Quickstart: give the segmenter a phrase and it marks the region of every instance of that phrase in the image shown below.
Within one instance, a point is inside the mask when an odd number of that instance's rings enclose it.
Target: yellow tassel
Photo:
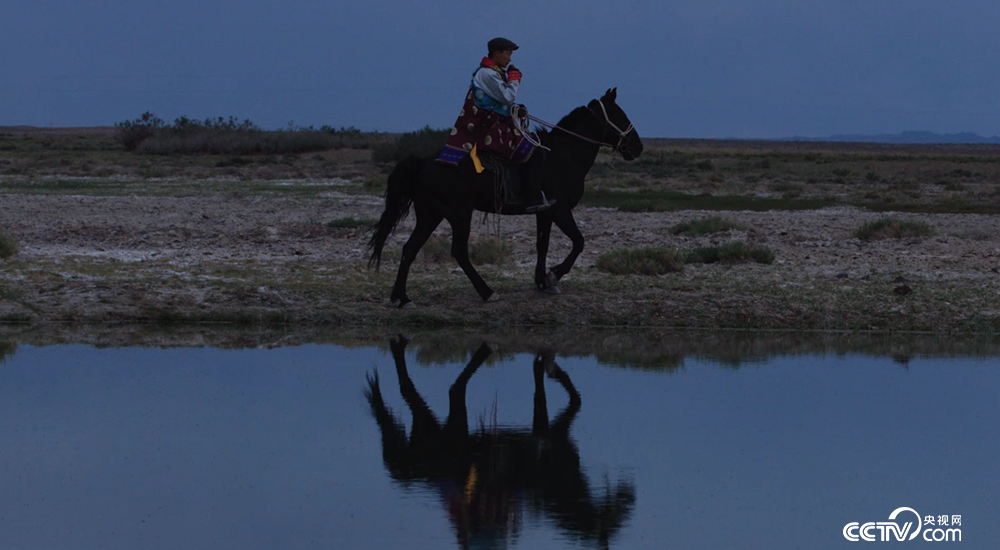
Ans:
[[[466,480],[465,491],[466,501],[467,505],[473,498],[477,480],[478,477],[476,465],[472,464]]]
[[[473,161],[475,169],[477,174],[482,173],[484,169],[477,154],[477,146],[473,144],[473,147],[470,152],[471,157]]]

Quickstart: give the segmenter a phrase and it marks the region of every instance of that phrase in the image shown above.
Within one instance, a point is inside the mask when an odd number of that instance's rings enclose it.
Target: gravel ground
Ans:
[[[363,229],[331,229],[322,224],[338,218],[378,218],[382,200],[368,195],[340,195],[330,192],[317,199],[223,196],[129,197],[0,195],[0,229],[19,243],[19,254],[0,263],[0,320],[15,322],[250,321],[348,325],[605,325],[807,329],[993,332],[1000,330],[1000,216],[953,214],[881,214],[844,206],[812,211],[623,213],[612,209],[580,207],[574,212],[588,243],[573,272],[559,284],[564,293],[552,297],[533,289],[534,235],[532,217],[476,218],[475,231],[484,236],[497,230],[516,245],[513,261],[481,270],[502,296],[499,302],[484,305],[455,264],[422,261],[411,272],[409,292],[419,308],[399,312],[386,304],[395,268],[393,258],[412,225],[412,217],[404,222],[385,249],[389,260],[378,274],[365,268],[367,235]],[[770,247],[777,257],[773,265],[752,264],[688,266],[683,273],[652,277],[606,275],[592,267],[601,252],[643,246],[673,246],[682,250],[735,239]],[[851,235],[864,223],[887,216],[924,221],[936,231],[932,237],[862,242]],[[744,224],[749,229],[696,238],[675,237],[667,229],[675,223],[717,214]],[[569,240],[557,233],[548,257],[551,266],[569,251]]]

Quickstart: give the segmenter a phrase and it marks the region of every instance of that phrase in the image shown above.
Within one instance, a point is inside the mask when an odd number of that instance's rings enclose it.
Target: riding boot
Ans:
[[[546,210],[556,203],[556,199],[548,200],[541,188],[542,186],[542,169],[544,162],[544,151],[536,151],[536,156],[541,157],[533,159],[526,166],[524,182],[527,199],[527,204],[524,212],[531,214]]]

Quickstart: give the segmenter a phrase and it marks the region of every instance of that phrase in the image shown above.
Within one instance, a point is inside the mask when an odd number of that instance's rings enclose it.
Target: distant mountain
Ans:
[[[903,144],[1000,144],[1000,136],[984,137],[974,133],[967,132],[952,134],[940,134],[923,131],[908,131],[895,134],[856,135],[837,135],[826,137],[814,138],[797,136],[778,140],[781,141],[815,141],[838,142],[861,142]]]

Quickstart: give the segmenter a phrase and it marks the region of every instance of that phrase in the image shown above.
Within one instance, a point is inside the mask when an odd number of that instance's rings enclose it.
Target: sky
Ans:
[[[973,132],[986,136],[1000,135],[1000,3],[990,0],[643,0],[551,2],[513,0],[505,3],[311,0],[3,0],[0,4],[0,126],[107,126],[151,111],[169,122],[182,115],[197,119],[234,116],[268,128],[326,125],[392,132],[452,126],[469,83],[490,38],[503,35],[521,46],[512,59],[524,75],[518,99],[534,115],[551,122],[617,86],[618,100],[642,136],[688,138],[768,138],[931,131],[941,133]]]

